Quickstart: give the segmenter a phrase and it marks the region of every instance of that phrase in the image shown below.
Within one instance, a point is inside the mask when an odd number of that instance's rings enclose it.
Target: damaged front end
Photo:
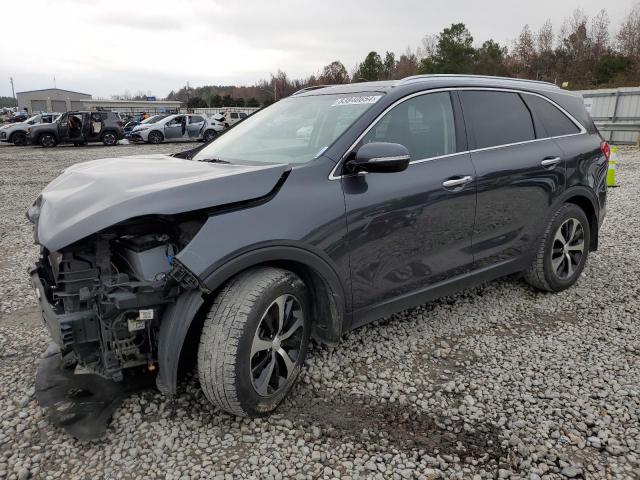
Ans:
[[[41,361],[36,382],[36,396],[54,422],[79,438],[93,438],[103,432],[112,413],[121,399],[133,390],[152,386],[158,367],[158,348],[161,320],[164,313],[186,289],[198,290],[198,281],[175,258],[201,227],[203,220],[188,220],[180,222],[175,219],[148,218],[120,224],[54,252],[42,247],[39,261],[30,271],[32,283],[39,299],[45,323],[56,346],[50,348]]]

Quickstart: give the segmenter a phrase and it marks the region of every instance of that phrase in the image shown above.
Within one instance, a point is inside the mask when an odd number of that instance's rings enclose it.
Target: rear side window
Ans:
[[[362,143],[379,142],[399,143],[403,145],[409,150],[412,160],[426,159],[456,152],[456,137],[453,111],[449,93],[442,92],[422,95],[409,99],[397,105],[382,117],[367,133],[362,139]]]
[[[535,140],[535,133],[531,114],[521,98],[518,94],[509,92],[479,91],[461,91],[460,95],[463,106],[465,121],[472,129],[475,140],[475,148],[484,148],[526,141]]]
[[[535,95],[523,94],[524,99],[537,121],[542,124],[543,132],[538,132],[538,138],[548,137],[552,137],[579,133],[580,129],[560,110],[548,101]]]

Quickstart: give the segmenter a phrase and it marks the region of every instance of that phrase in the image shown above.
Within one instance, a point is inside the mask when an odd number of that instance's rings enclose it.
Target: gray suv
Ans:
[[[91,142],[100,142],[108,146],[116,145],[118,141],[124,138],[123,123],[117,113],[102,111],[90,112],[75,111],[62,114],[54,123],[36,125],[28,129],[27,142],[34,145],[40,145],[44,147],[53,147],[59,144],[70,143],[81,145]]]
[[[335,345],[350,330],[407,308],[516,272],[535,288],[555,293],[571,287],[579,278],[591,252],[595,251],[606,210],[606,176],[610,151],[584,107],[581,97],[549,83],[473,76],[419,76],[402,80],[331,86],[301,91],[256,113],[206,145],[172,156],[137,156],[74,164],[44,189],[28,212],[42,254],[30,273],[54,344],[39,366],[35,393],[42,405],[69,404],[69,392],[82,388],[75,425],[68,415],[60,423],[77,435],[90,419],[108,418],[103,409],[89,415],[86,409],[112,405],[136,382],[154,382],[164,394],[175,395],[183,369],[196,365],[204,394],[212,403],[233,414],[254,417],[271,413],[289,392],[302,370],[309,340]]]

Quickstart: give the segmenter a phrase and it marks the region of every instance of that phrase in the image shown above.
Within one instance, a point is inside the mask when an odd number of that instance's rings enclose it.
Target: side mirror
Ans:
[[[384,173],[399,172],[407,169],[410,161],[410,154],[407,148],[401,144],[380,142],[372,142],[361,146],[356,152],[351,154],[345,165],[345,170],[349,173],[365,172],[380,173]]]

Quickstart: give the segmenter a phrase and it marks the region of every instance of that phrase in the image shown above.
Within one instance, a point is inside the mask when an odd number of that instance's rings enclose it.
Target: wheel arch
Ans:
[[[206,292],[199,290],[191,290],[183,293],[176,302],[169,307],[162,318],[158,348],[159,373],[156,382],[159,389],[165,394],[175,394],[179,372],[183,366],[190,366],[195,360],[200,334],[206,314],[218,292],[230,279],[243,272],[255,267],[268,266],[292,271],[302,279],[310,291],[313,318],[312,337],[323,343],[336,344],[344,331],[347,307],[344,287],[337,273],[324,259],[313,253],[297,247],[277,247],[271,246],[250,251],[231,259],[210,273],[202,282]]]
[[[582,209],[585,213],[589,222],[590,238],[590,251],[596,251],[598,248],[599,226],[599,210],[597,206],[598,204],[594,194],[584,187],[576,187],[566,191],[562,198],[563,199],[562,203],[571,203],[576,205]]]

